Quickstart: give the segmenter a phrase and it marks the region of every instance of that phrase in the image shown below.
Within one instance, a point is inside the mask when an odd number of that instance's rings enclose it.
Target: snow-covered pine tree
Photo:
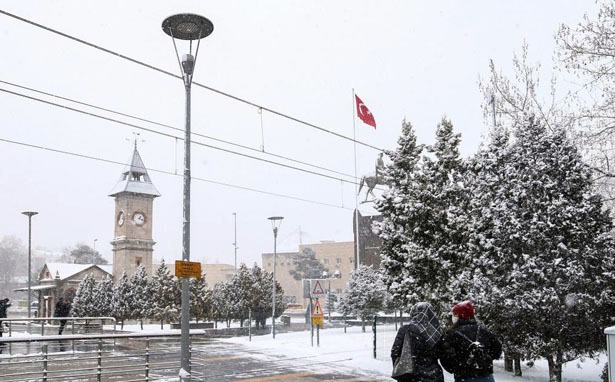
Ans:
[[[253,300],[251,301],[250,308],[252,312],[252,317],[255,321],[258,329],[261,325],[264,329],[268,314],[272,312],[272,286],[271,288],[272,279],[271,274],[265,271],[256,264],[254,264],[251,273],[253,284]],[[280,307],[276,306],[276,312]]]
[[[136,319],[140,321],[141,328],[143,331],[143,320],[151,316],[152,306],[151,296],[149,295],[148,284],[149,282],[147,273],[144,267],[142,265],[137,268],[134,274],[130,277],[129,281],[131,293],[131,298],[129,299],[131,310],[131,318]]]
[[[382,239],[381,251],[381,264],[384,271],[384,281],[398,306],[407,307],[411,304],[406,293],[410,286],[406,284],[412,281],[405,276],[409,257],[407,245],[409,239],[406,230],[409,225],[407,209],[409,200],[412,199],[413,192],[416,186],[415,178],[419,169],[418,164],[420,160],[423,146],[417,144],[417,139],[411,123],[404,120],[402,124],[401,135],[397,143],[397,150],[386,153],[391,162],[385,166],[384,175],[390,185],[389,189],[384,192],[381,198],[375,200],[375,208],[383,215],[382,221],[375,223]]]
[[[190,316],[196,319],[197,323],[200,319],[204,320],[209,316],[211,309],[211,291],[209,291],[204,273],[200,278],[194,278],[190,280],[190,299],[191,303],[190,310]]]
[[[107,275],[97,283],[94,292],[94,300],[93,302],[94,306],[95,316],[106,317],[111,316],[112,310],[112,305],[113,291],[114,287],[112,278]]]
[[[152,276],[149,280],[148,289],[148,295],[151,296],[151,315],[154,319],[159,320],[162,328],[165,320],[170,321],[177,320],[178,316],[179,308],[176,304],[176,297],[179,293],[176,289],[178,285],[175,281],[173,276],[167,266],[163,259],[160,264]]]
[[[602,330],[613,323],[612,317],[614,284],[612,224],[608,211],[603,208],[602,200],[593,190],[590,170],[582,161],[576,149],[560,128],[550,131],[530,117],[526,124],[514,130],[515,140],[512,144],[503,171],[505,183],[496,187],[497,191],[481,197],[492,200],[479,215],[483,219],[474,223],[473,244],[480,259],[477,265],[489,280],[489,293],[481,292],[482,307],[492,321],[499,322],[500,335],[529,359],[545,357],[549,364],[550,381],[561,382],[561,367],[566,362],[604,348]]]
[[[216,328],[218,321],[223,320],[228,321],[230,314],[230,305],[227,298],[227,290],[229,289],[228,284],[223,282],[220,282],[215,284],[213,289],[211,298],[212,300],[212,317],[214,320]]]
[[[96,281],[91,273],[88,273],[79,285],[71,307],[71,316],[78,317],[91,317],[96,316],[97,312],[95,310],[95,299]]]
[[[388,297],[381,273],[369,266],[361,264],[356,270],[352,271],[345,292],[340,301],[338,308],[346,315],[356,314],[362,321],[362,330],[365,331],[365,322],[370,319],[373,315],[384,308]]]
[[[385,243],[381,251],[385,273],[385,281],[396,300],[402,302],[406,308],[419,301],[429,301],[441,311],[448,311],[450,303],[466,293],[457,285],[458,275],[467,265],[467,208],[469,197],[464,183],[465,165],[459,154],[460,135],[454,133],[452,123],[444,118],[437,126],[435,144],[427,148],[427,155],[423,155],[418,165],[416,159],[418,147],[409,127],[405,131],[409,138],[399,140],[408,146],[399,146],[397,150],[398,155],[408,150],[411,156],[405,161],[393,162],[387,170],[387,177],[398,178],[382,203],[377,203],[376,207],[383,216],[381,237]]]
[[[126,271],[124,270],[113,291],[112,304],[112,314],[117,320],[121,322],[121,328],[123,331],[123,327],[126,320],[130,318],[131,312],[131,305],[130,300],[132,300],[130,283]]]

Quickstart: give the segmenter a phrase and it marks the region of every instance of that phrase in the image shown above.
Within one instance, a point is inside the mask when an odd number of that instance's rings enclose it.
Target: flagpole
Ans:
[[[357,165],[357,160],[356,137],[356,119],[355,117],[356,101],[354,88],[352,88],[352,101],[353,105],[352,108],[353,112],[352,116],[353,124],[353,140],[354,162],[355,193],[355,236],[356,256],[356,260],[355,269],[358,269],[360,262],[360,253],[359,238],[360,234],[359,229],[359,223],[358,200],[358,188]]]

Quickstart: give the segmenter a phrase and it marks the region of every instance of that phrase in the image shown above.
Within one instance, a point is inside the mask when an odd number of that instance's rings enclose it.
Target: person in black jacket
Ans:
[[[471,301],[464,301],[452,307],[452,317],[453,325],[444,336],[440,361],[445,370],[454,374],[455,382],[494,382],[492,360],[500,358],[502,351],[502,345],[492,332],[483,324],[475,319],[475,311]]]
[[[62,297],[61,296],[55,306],[54,317],[69,317],[71,309],[71,304]],[[58,335],[61,335],[67,322],[67,319],[62,320],[61,318],[59,328]]]
[[[7,308],[11,306],[9,298],[5,298],[5,299],[0,300],[0,337],[2,337],[2,333],[4,329],[2,325],[2,318],[6,318],[7,316]]]
[[[396,380],[406,382],[443,382],[444,380],[442,368],[438,363],[441,341],[443,332],[435,313],[432,305],[426,302],[421,302],[414,305],[410,311],[410,322],[399,329],[391,349],[391,357],[394,365],[401,355],[405,336],[407,332],[410,334],[409,338],[411,342],[412,356],[414,363],[414,369],[413,374]]]

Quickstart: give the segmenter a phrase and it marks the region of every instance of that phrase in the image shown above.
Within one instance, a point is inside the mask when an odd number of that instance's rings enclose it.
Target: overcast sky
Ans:
[[[531,63],[540,62],[548,75],[552,64],[555,33],[560,23],[574,24],[597,9],[593,0],[513,1],[253,1],[0,1],[3,11],[171,73],[180,74],[171,38],[161,31],[161,22],[170,15],[187,12],[203,15],[214,23],[214,32],[201,42],[192,89],[192,232],[191,261],[234,264],[234,216],[236,212],[238,262],[261,263],[261,253],[273,251],[273,235],[268,216],[284,216],[278,239],[278,251],[296,251],[298,245],[328,240],[351,241],[355,186],[351,183],[355,170],[353,142],[258,108],[202,87],[197,83],[343,136],[361,141],[377,148],[394,149],[403,118],[413,123],[421,143],[432,143],[436,125],[445,114],[462,135],[462,152],[465,157],[476,151],[486,130],[478,87],[479,77],[487,78],[489,58],[509,74],[512,58],[525,40],[529,46]],[[57,250],[83,243],[94,246],[110,261],[114,226],[114,201],[109,195],[131,154],[135,133],[139,132],[138,148],[153,182],[162,195],[154,201],[155,260],[181,259],[184,90],[181,80],[64,37],[5,14],[0,14],[0,90],[0,186],[0,236],[15,235],[27,243],[27,219],[21,211],[39,211],[33,219],[33,246]],[[353,88],[376,117],[376,130],[353,118]],[[357,175],[372,173],[378,150],[357,144]],[[38,101],[32,97],[127,123],[123,124]],[[188,46],[178,42],[179,55],[188,52]],[[108,109],[128,116],[97,110],[87,105]],[[361,205],[362,212],[371,213],[369,203]],[[87,104],[77,104],[57,98],[63,97]],[[46,95],[11,84],[50,94]]]

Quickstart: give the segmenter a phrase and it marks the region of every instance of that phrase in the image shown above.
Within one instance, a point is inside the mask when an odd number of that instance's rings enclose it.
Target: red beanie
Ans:
[[[455,305],[452,309],[452,313],[456,316],[461,319],[469,319],[474,318],[474,308],[472,303],[468,300],[466,300]]]

